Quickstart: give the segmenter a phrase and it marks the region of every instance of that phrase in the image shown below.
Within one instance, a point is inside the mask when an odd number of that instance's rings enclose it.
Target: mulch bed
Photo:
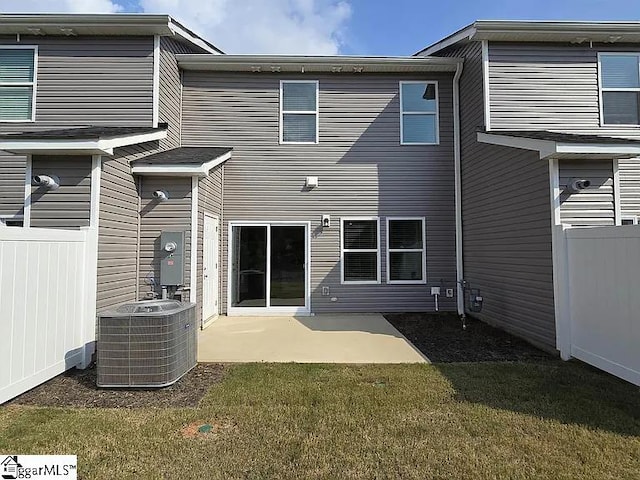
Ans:
[[[96,383],[96,366],[84,370],[72,369],[25,393],[5,405],[24,405],[54,407],[117,408],[167,408],[197,407],[200,401],[212,386],[221,381],[225,373],[225,366],[218,364],[199,364],[173,385],[159,389],[97,388]]]
[[[462,329],[462,323],[456,314],[403,313],[401,314],[384,314],[385,318],[431,361],[435,363],[504,361],[549,361],[555,357],[508,333],[473,318],[466,318],[466,328]]]

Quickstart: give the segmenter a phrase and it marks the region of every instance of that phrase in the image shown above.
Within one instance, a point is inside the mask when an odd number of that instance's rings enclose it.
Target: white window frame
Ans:
[[[361,217],[340,217],[340,256],[341,284],[356,285],[362,285],[381,284],[381,266],[380,217],[375,216]],[[377,249],[344,249],[344,222],[348,221],[376,221],[377,243]],[[377,263],[376,280],[359,280],[355,281],[351,280],[345,280],[344,261],[344,253],[377,253]]]
[[[622,216],[621,219],[620,225],[624,225],[621,223],[624,221],[628,221],[628,220],[632,221],[632,225],[638,225],[638,217],[633,215],[624,215],[626,216]]]
[[[635,56],[638,61],[638,67],[640,73],[640,52],[621,52],[612,51],[608,52],[598,52],[597,56],[598,68],[598,83],[599,105],[599,114],[600,126],[612,128],[621,127],[640,127],[640,124],[606,124],[604,120],[604,115],[603,92],[640,92],[640,88],[607,88],[603,87],[602,74],[602,67],[601,60],[602,56],[612,55],[619,56]]]
[[[438,81],[400,81],[399,84],[400,118],[400,145],[439,145],[439,90]],[[435,85],[435,112],[405,112],[403,109],[403,84],[422,84],[426,85],[431,84]],[[435,126],[436,130],[435,135],[435,142],[431,143],[417,142],[403,142],[404,124],[404,115],[435,115]]]
[[[280,80],[279,105],[279,144],[296,144],[300,145],[309,144],[319,144],[319,80]],[[315,84],[316,98],[316,106],[315,110],[298,111],[290,110],[285,111],[283,103],[283,85],[286,83],[311,83]],[[283,141],[283,133],[284,127],[283,118],[285,114],[305,114],[309,115],[314,114],[315,116],[316,124],[315,141],[311,142],[301,142]]]
[[[1,45],[0,49],[5,50],[30,49],[34,51],[33,60],[33,82],[0,82],[0,87],[5,86],[28,86],[32,87],[32,94],[31,117],[30,119],[9,120],[4,120],[0,119],[0,123],[24,123],[28,122],[30,123],[35,122],[36,112],[37,81],[38,67],[38,45]]]
[[[387,248],[386,255],[386,280],[388,284],[427,284],[426,251],[426,217],[386,217],[386,244]],[[421,221],[422,227],[422,249],[394,249],[390,248],[390,229],[389,227],[390,221],[403,221],[401,220]],[[406,253],[417,252],[421,252],[422,256],[422,280],[392,280],[390,264],[391,253],[395,253],[398,252]]]

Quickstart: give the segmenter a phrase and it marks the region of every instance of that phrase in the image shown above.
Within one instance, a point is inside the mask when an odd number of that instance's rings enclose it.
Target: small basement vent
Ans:
[[[195,323],[195,304],[178,302],[173,300],[153,300],[125,304],[113,310],[100,314],[98,320],[97,343],[97,385],[101,387],[161,387],[173,384],[196,365],[197,330]]]

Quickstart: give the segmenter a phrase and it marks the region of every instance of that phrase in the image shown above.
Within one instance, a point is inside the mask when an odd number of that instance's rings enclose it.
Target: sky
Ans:
[[[347,55],[410,55],[477,19],[568,20],[640,20],[640,0],[353,0],[0,0],[0,13],[24,13],[35,12],[59,13],[63,12],[84,13],[167,13],[227,53],[233,54],[248,53]]]

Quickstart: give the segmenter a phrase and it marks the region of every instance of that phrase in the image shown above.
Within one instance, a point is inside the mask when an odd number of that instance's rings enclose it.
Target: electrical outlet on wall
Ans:
[[[454,296],[454,289],[452,288],[447,288],[446,291],[446,297],[449,298],[453,298]]]
[[[330,294],[330,288],[327,286],[323,286],[322,289],[322,296],[329,296]]]

